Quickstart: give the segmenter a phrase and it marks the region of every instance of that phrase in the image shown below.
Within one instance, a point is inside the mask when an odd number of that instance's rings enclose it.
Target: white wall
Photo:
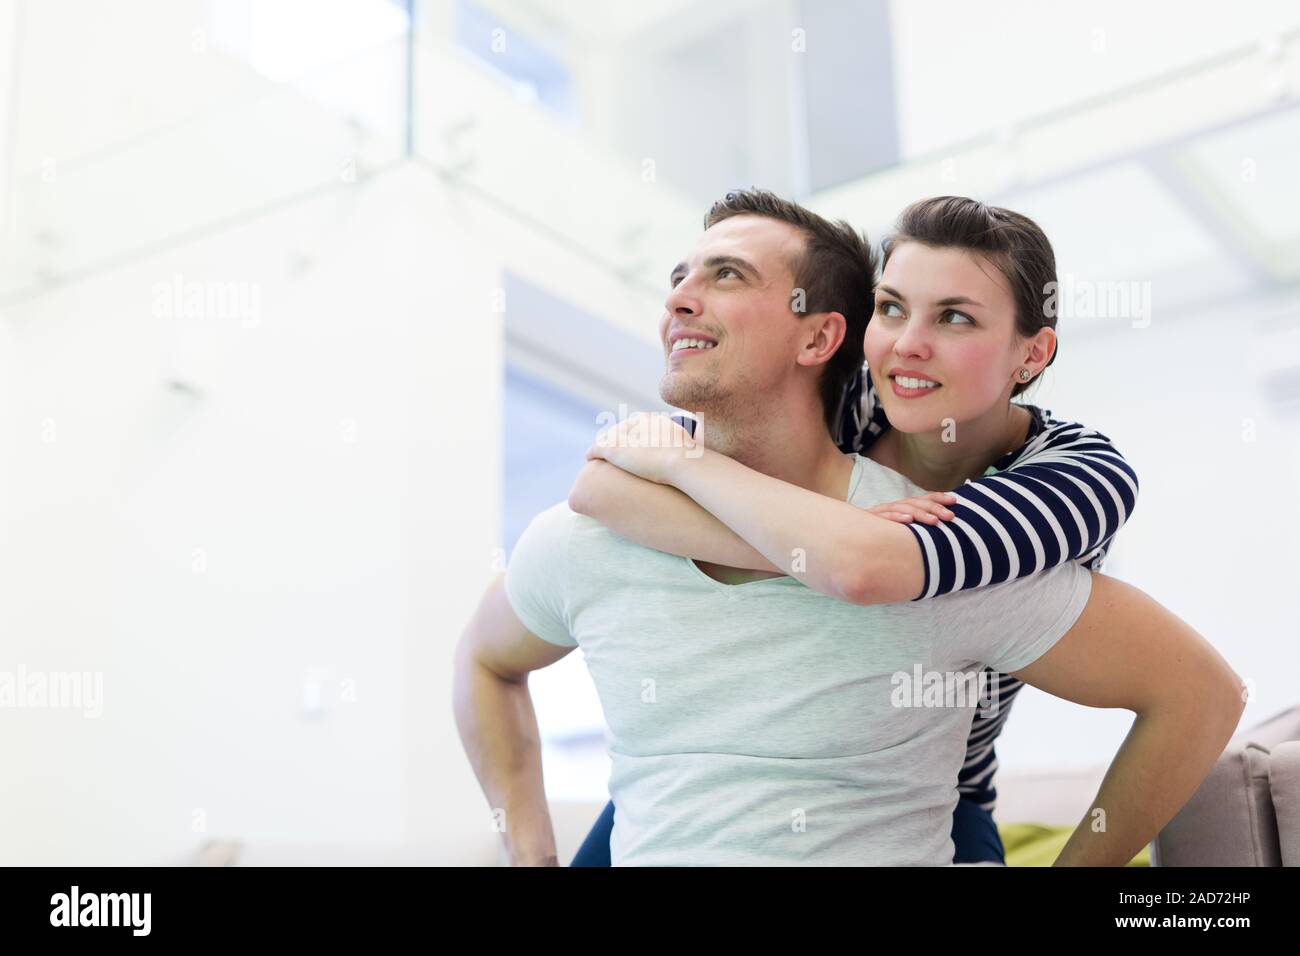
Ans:
[[[1285,417],[1258,390],[1260,353],[1271,347],[1261,316],[1278,311],[1275,303],[1236,301],[1199,313],[1172,314],[1157,308],[1147,329],[1122,320],[1073,334],[1062,319],[1060,357],[1046,373],[1043,389],[1026,398],[1064,419],[1084,422],[1110,437],[1136,470],[1141,486],[1135,512],[1111,548],[1104,570],[1144,590],[1207,638],[1243,678],[1254,681],[1255,691],[1239,726],[1245,728],[1300,702],[1300,646],[1295,639],[1295,622],[1300,619],[1300,567],[1294,544],[1300,537],[1300,514],[1288,499],[1300,480],[1300,419]],[[1020,695],[998,748],[1003,766],[1029,767],[1109,763],[1132,722],[1129,712],[1088,710],[1027,687]]]
[[[462,751],[451,714],[451,649],[500,560],[503,270],[508,268],[652,346],[660,299],[617,275],[652,260],[660,280],[669,263],[646,250],[699,227],[669,190],[535,115],[447,48],[436,24],[419,41],[429,57],[417,72],[417,159],[397,162],[390,137],[370,142],[329,105],[259,78],[194,32],[208,24],[197,1],[151,32],[122,33],[76,1],[29,18],[24,38],[31,56],[58,50],[57,63],[91,46],[106,82],[97,102],[114,115],[81,131],[58,107],[85,94],[86,73],[25,84],[18,123],[15,267],[0,277],[0,581],[0,673],[82,671],[103,676],[103,716],[49,708],[4,708],[0,745],[10,760],[0,792],[0,861],[24,863],[152,863],[192,850],[208,836],[262,843],[419,843],[445,848],[492,846],[489,811]],[[492,119],[469,144],[477,175],[444,177],[445,125],[467,112]],[[188,292],[234,288],[252,313],[174,315]],[[387,46],[313,76],[317,82],[388,76],[394,50]],[[132,58],[168,66],[166,90],[114,64]],[[463,91],[454,109],[445,102],[448,85]],[[631,205],[617,216],[610,190]],[[623,225],[642,227],[624,243]]]
[[[146,863],[191,849],[207,835],[279,842],[374,842],[412,838],[468,839],[447,817],[485,811],[457,739],[450,709],[451,649],[490,573],[499,534],[499,448],[494,423],[500,411],[501,335],[490,292],[500,282],[494,257],[471,240],[431,174],[409,166],[338,197],[314,200],[21,303],[4,314],[5,536],[0,614],[6,669],[103,672],[103,716],[51,709],[5,710],[6,785],[0,792],[0,841],[7,863]],[[157,286],[179,274],[189,283],[240,281],[261,292],[256,323],[210,315],[194,319],[156,315]],[[303,714],[304,680],[318,670],[321,714]],[[199,398],[167,388],[169,375],[198,383]],[[196,811],[206,816],[206,834],[193,832]]]

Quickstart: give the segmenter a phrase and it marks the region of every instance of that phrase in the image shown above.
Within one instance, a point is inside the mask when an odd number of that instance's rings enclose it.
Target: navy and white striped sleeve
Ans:
[[[949,507],[956,517],[933,525],[908,523],[919,543],[924,557],[925,583],[919,600],[1023,577],[1072,560],[1097,571],[1114,536],[1132,514],[1139,488],[1136,473],[1106,436],[1081,424],[1048,420],[1044,428],[1017,453],[1016,459],[1003,469],[969,481],[954,491],[959,500]]]
[[[1077,423],[1054,421],[1049,411],[1035,417],[1042,428],[998,468],[953,490],[959,500],[949,507],[956,517],[936,524],[908,523],[924,555],[925,583],[918,600],[999,583],[1033,574],[1072,560],[1091,570],[1099,570],[1111,541],[1132,513],[1138,492],[1138,476],[1106,435]],[[835,421],[834,437],[843,453],[863,453],[889,425],[868,370],[865,365],[847,387]]]

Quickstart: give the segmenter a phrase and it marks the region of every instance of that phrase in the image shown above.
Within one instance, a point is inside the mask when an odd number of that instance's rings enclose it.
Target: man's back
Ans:
[[[1008,672],[1034,661],[1070,628],[1088,600],[1092,575],[1074,564],[1013,582],[924,602],[865,607],[832,600],[785,576],[730,585],[712,579],[690,560],[638,546],[560,503],[537,517],[517,547],[505,580],[511,603],[524,625],[546,641],[582,647],[611,732],[611,794],[618,809],[611,847],[615,865],[842,864],[944,864],[952,860],[951,815],[957,799],[955,785],[977,703],[967,681],[987,664]],[[856,455],[848,499],[863,508],[919,492],[902,476]]]

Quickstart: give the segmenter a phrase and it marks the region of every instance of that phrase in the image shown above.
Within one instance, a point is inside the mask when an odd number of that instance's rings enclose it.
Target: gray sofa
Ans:
[[[1151,846],[1153,866],[1300,866],[1300,706],[1295,706],[1235,736],[1193,796],[1161,832]]]

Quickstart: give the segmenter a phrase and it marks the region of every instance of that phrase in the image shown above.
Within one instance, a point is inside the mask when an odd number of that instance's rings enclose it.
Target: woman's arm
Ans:
[[[833,584],[832,596],[860,605],[923,599],[1004,582],[1076,560],[1097,571],[1111,539],[1132,513],[1138,490],[1137,475],[1106,436],[1075,423],[1050,422],[1008,469],[969,481],[954,491],[953,521],[900,525],[876,518],[847,503],[823,496],[753,471],[735,461],[707,450],[698,459],[682,462],[673,472],[673,483],[788,573],[789,548],[805,548],[809,573],[820,564]],[[824,588],[810,579],[804,582],[820,591]]]
[[[616,533],[649,547],[722,565],[786,573],[822,594],[853,603],[888,603],[912,599],[920,590],[924,574],[919,549],[908,525],[760,473],[720,453],[704,450],[698,457],[680,460],[671,485],[642,479],[602,460],[588,461],[569,496],[570,508],[598,519]],[[854,599],[868,593],[870,600]]]
[[[771,572],[781,571],[742,538],[685,494],[672,486],[643,479],[601,459],[587,461],[569,494],[568,504],[573,511],[595,518],[617,534],[650,548],[729,567]]]
[[[1028,443],[1017,459],[1004,470],[968,481],[954,491],[959,497],[951,507],[956,519],[939,527],[912,525],[924,555],[925,586],[917,600],[1002,582],[1042,571],[1069,561],[1079,561],[1092,570],[1098,570],[1111,541],[1133,512],[1138,492],[1137,474],[1106,436],[1077,423],[1048,421],[1042,432]]]
[[[1099,570],[1111,540],[1132,514],[1138,491],[1137,475],[1107,436],[1079,424],[1052,420],[1050,410],[1039,415],[1044,427],[999,472],[968,481],[957,490],[958,501],[949,505],[956,518],[940,526],[912,525],[924,564],[924,587],[917,600],[998,583],[1076,560],[1093,571]],[[847,386],[835,437],[842,451],[864,453],[889,424],[868,368],[864,365]]]
[[[607,470],[585,471],[570,499],[571,507],[600,520],[622,535],[661,550],[737,567],[784,571],[815,590],[841,600],[864,605],[923,599],[1022,577],[1075,559],[1097,571],[1111,539],[1132,512],[1138,488],[1136,475],[1107,437],[1075,423],[1050,422],[1006,470],[969,481],[957,490],[950,522],[899,524],[849,504],[758,473],[729,458],[707,450],[691,460],[674,459],[671,483],[701,506],[692,510],[663,483],[610,475]],[[753,546],[748,552],[736,539]]]
[[[826,496],[748,468],[730,457],[706,449],[696,458],[682,461],[673,474],[673,484],[752,545],[771,562],[812,589],[853,604],[895,603],[915,597],[923,587],[924,571],[911,525],[896,523],[843,500]]]

